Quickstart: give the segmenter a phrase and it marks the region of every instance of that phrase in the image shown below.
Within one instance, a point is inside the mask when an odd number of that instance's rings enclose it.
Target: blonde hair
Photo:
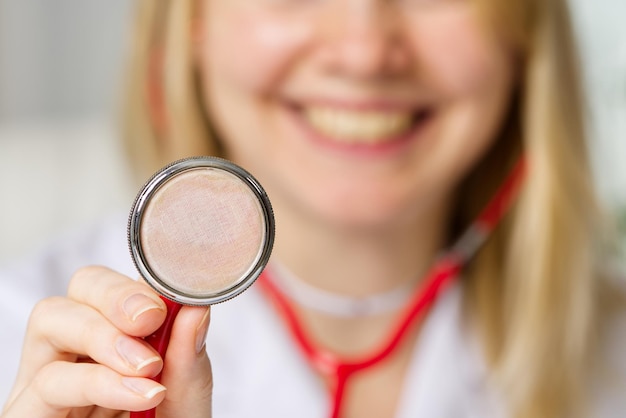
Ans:
[[[511,403],[517,417],[535,418],[564,416],[575,413],[585,392],[596,326],[600,320],[599,302],[601,288],[597,268],[599,219],[585,144],[581,87],[576,54],[565,0],[482,0],[485,16],[498,35],[504,36],[516,52],[519,65],[522,70],[509,115],[496,146],[483,158],[459,189],[457,211],[453,221],[458,227],[470,221],[522,151],[529,162],[527,180],[514,210],[469,267],[464,282],[467,308],[473,324],[479,330],[485,353],[496,380]],[[220,154],[220,149],[205,115],[193,58],[193,30],[196,13],[194,0],[158,1],[144,0],[140,3],[126,103],[126,135],[130,152],[142,176],[171,160],[196,154]]]
[[[530,164],[524,189],[509,223],[480,255],[472,267],[472,276],[468,283],[468,303],[481,330],[488,357],[519,417],[550,417],[583,415],[584,399],[591,371],[591,360],[599,320],[600,276],[598,269],[598,251],[601,241],[600,213],[592,182],[586,146],[583,105],[578,62],[565,0],[526,0],[507,3],[516,13],[500,13],[501,24],[521,50],[522,72],[518,95],[519,113],[513,129],[521,140],[523,151]],[[485,167],[482,176],[489,175],[489,168]]]
[[[136,174],[143,178],[165,164],[173,160],[195,155],[217,155],[221,154],[219,144],[212,139],[211,128],[207,121],[199,89],[193,54],[192,35],[196,0],[167,1],[140,0],[138,4],[130,54],[131,61],[124,91],[125,99],[123,113],[123,137]]]

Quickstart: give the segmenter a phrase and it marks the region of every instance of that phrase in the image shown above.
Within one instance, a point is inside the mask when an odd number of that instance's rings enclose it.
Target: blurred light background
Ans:
[[[115,209],[125,210],[130,207],[134,191],[127,180],[129,175],[117,137],[116,122],[124,56],[134,2],[130,0],[0,0],[0,264],[33,250],[49,237],[67,228],[77,228]],[[571,0],[580,40],[590,106],[590,120],[594,162],[601,193],[612,207],[626,204],[626,26],[622,23],[626,12],[626,0]]]

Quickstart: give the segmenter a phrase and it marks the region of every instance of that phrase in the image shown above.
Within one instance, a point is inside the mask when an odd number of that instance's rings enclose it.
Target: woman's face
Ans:
[[[291,210],[337,224],[371,226],[410,219],[425,208],[434,209],[444,204],[457,183],[495,139],[509,104],[513,81],[512,55],[503,43],[487,30],[470,0],[204,0],[196,52],[209,116],[226,148],[227,156],[254,173],[264,185],[278,211]]]

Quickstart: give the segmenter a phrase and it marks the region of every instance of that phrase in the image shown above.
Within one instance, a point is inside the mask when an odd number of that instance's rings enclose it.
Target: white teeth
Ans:
[[[412,124],[412,114],[408,112],[361,111],[323,107],[309,107],[304,109],[304,115],[312,127],[324,135],[348,143],[376,143],[391,139],[406,131]]]

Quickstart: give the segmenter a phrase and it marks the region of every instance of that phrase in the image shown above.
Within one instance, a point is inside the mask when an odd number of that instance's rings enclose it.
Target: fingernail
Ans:
[[[210,315],[210,308],[207,308],[205,313],[197,328],[196,333],[196,351],[198,355],[203,351],[206,344],[206,340]]]
[[[167,389],[158,383],[153,381],[149,379],[143,378],[123,377],[122,380],[123,385],[125,386],[133,392],[138,394],[142,396],[147,399],[152,399],[158,394],[165,391]]]
[[[136,341],[129,337],[121,337],[116,341],[115,348],[118,353],[131,367],[138,371],[153,363],[161,361],[160,356],[156,356],[151,353],[144,347]]]
[[[126,299],[123,304],[123,309],[127,316],[134,322],[140,316],[144,313],[148,311],[161,308],[154,300],[145,295],[141,294],[134,294]]]

